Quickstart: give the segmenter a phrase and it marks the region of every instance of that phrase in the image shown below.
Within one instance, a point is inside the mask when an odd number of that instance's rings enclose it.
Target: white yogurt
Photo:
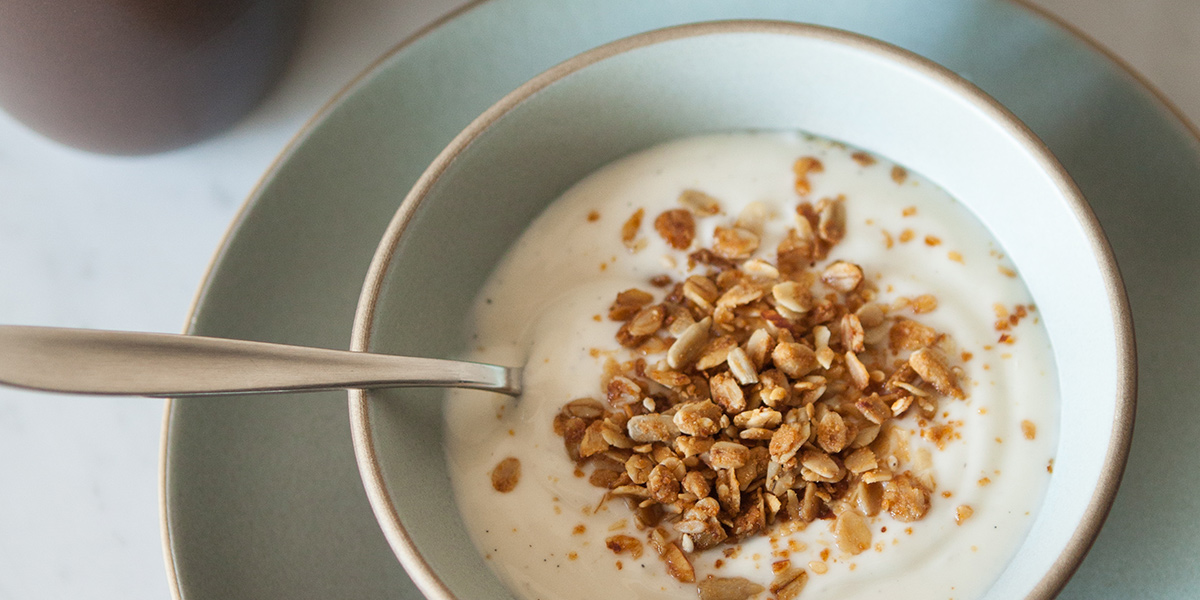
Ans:
[[[872,520],[875,547],[854,557],[838,551],[826,520],[788,536],[760,537],[739,544],[736,558],[723,556],[725,545],[691,556],[698,581],[708,575],[745,577],[766,586],[772,579],[771,563],[784,557],[810,572],[802,598],[972,599],[981,596],[1002,570],[1031,525],[1048,482],[1057,428],[1057,385],[1049,341],[1034,312],[1011,331],[1015,344],[997,343],[995,304],[1011,308],[1033,303],[1020,280],[1002,272],[1011,267],[986,229],[962,206],[937,187],[912,173],[899,185],[887,160],[862,167],[844,146],[802,135],[738,133],[683,139],[619,159],[577,184],[546,210],[509,251],[481,293],[467,327],[473,360],[525,365],[526,394],[517,402],[477,392],[454,392],[447,409],[449,461],[458,504],[474,542],[497,574],[519,595],[529,599],[693,598],[696,586],[674,581],[649,546],[639,560],[609,551],[604,540],[618,532],[642,538],[624,504],[613,500],[594,512],[603,492],[578,476],[551,424],[563,403],[578,397],[604,397],[600,385],[603,359],[591,350],[620,351],[613,337],[619,325],[603,317],[617,292],[633,287],[662,294],[647,283],[656,274],[686,279],[686,252],[673,250],[652,230],[653,217],[678,205],[683,189],[698,189],[720,200],[723,214],[697,219],[696,247],[710,247],[713,226],[730,224],[748,202],[764,202],[777,217],[768,221],[757,256],[771,262],[799,200],[794,189],[793,161],[802,156],[818,156],[825,170],[810,177],[813,198],[846,196],[847,234],[828,257],[858,263],[877,283],[883,303],[900,296],[936,295],[938,308],[915,319],[950,335],[971,357],[965,364],[967,401],[944,399],[940,405],[961,436],[940,450],[915,436],[915,445],[930,449],[937,486],[928,515],[916,523],[899,523],[884,513]],[[491,487],[490,470],[508,455],[521,460],[522,475],[516,490],[502,495]],[[644,248],[632,254],[620,242],[620,226],[637,208],[645,208]],[[807,566],[825,550],[827,572],[819,574]],[[954,513],[961,504],[973,508],[973,516],[957,525]],[[1026,439],[1020,425],[1026,420],[1037,426],[1035,439]],[[911,241],[900,242],[903,230],[912,230]]]

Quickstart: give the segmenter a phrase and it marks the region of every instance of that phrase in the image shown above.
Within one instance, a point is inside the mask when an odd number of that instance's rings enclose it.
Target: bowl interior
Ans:
[[[547,204],[579,179],[618,157],[671,139],[708,132],[751,129],[800,130],[842,141],[891,158],[928,177],[962,202],[985,223],[1012,258],[1034,298],[1052,341],[1061,391],[1061,422],[1055,468],[1042,510],[1022,547],[986,598],[1044,597],[1061,587],[1099,528],[1123,463],[1127,442],[1113,435],[1130,416],[1132,361],[1123,291],[1098,225],[1064,173],[1024,127],[973,87],[944,70],[897,49],[851,34],[796,24],[743,22],[689,26],[644,34],[585,54],[535,79],[482,116],[449,147],[409,195],[381,245],[361,300],[355,334],[356,350],[443,357],[460,354],[462,317],[500,256]],[[359,463],[373,507],[392,546],[422,591],[434,598],[510,597],[473,548],[456,510],[442,444],[441,391],[403,390],[351,394],[351,417]]]

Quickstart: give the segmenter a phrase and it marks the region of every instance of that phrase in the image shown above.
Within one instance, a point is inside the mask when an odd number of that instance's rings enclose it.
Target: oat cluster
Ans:
[[[623,362],[607,358],[599,397],[574,399],[564,406],[553,422],[570,458],[580,466],[591,465],[590,482],[603,490],[603,501],[622,498],[632,510],[637,527],[677,581],[694,582],[693,553],[766,533],[785,524],[794,531],[818,520],[828,520],[840,550],[856,555],[873,545],[869,519],[884,511],[900,522],[919,521],[929,509],[936,483],[908,449],[905,433],[892,422],[910,416],[923,428],[936,422],[940,400],[964,397],[957,370],[947,359],[955,353],[948,336],[905,316],[936,308],[935,298],[893,306],[876,302],[877,290],[857,263],[826,258],[846,233],[844,198],[798,202],[792,228],[774,250],[774,262],[760,247],[767,210],[754,203],[734,219],[723,215],[718,199],[692,189],[680,196],[680,207],[655,216],[652,229],[673,248],[688,251],[689,277],[682,281],[657,276],[643,289],[622,290],[615,298],[607,317],[621,323],[615,340],[637,358]],[[701,599],[737,600],[764,590],[743,578],[709,578],[698,584]],[[770,591],[783,600],[799,595],[808,577],[804,569],[778,564]],[[803,199],[810,189],[807,177],[822,170],[819,160],[807,156],[796,162],[797,191]],[[621,229],[622,241],[637,252],[644,211],[638,210]],[[623,533],[607,540],[612,552],[641,555],[642,541]],[[711,247],[694,248],[700,224],[713,227]]]

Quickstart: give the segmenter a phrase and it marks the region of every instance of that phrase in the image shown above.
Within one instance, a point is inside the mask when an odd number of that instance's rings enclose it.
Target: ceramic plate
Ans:
[[[1188,302],[1200,283],[1192,270],[1200,258],[1200,152],[1198,137],[1169,108],[1112,60],[1027,8],[1002,0],[760,0],[749,4],[720,0],[606,0],[490,0],[470,7],[395,50],[348,88],[286,152],[240,214],[205,283],[190,329],[192,333],[339,348],[347,347],[358,292],[377,241],[411,184],[458,131],[499,98],[539,72],[581,51],[627,35],[678,23],[728,18],[794,19],[860,32],[899,45],[951,68],[1003,102],[1045,141],[1076,180],[1107,232],[1129,288],[1139,345],[1140,411],[1125,483],[1099,540],[1063,598],[1188,598],[1200,584],[1200,519],[1195,518],[1200,482],[1185,469],[1200,452],[1200,405],[1189,398],[1200,376],[1188,363],[1200,325]],[[186,599],[419,598],[373,520],[354,462],[344,393],[171,401],[164,436],[164,531],[173,593]]]

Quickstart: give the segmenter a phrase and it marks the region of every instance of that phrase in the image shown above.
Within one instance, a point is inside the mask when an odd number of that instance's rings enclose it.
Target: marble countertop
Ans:
[[[108,157],[80,152],[46,141],[0,112],[0,323],[181,332],[198,284],[223,234],[262,172],[303,124],[333,94],[375,58],[414,31],[462,3],[458,0],[358,0],[351,10],[336,0],[312,0],[312,17],[285,78],[263,104],[231,130],[202,144],[165,154],[134,158]],[[82,398],[0,389],[0,598],[74,598],[135,600],[170,596],[163,564],[158,502],[159,454],[163,401],[143,398]],[[1035,0],[1037,4],[1089,34],[1155,84],[1194,123],[1200,123],[1200,5],[1196,0]]]

